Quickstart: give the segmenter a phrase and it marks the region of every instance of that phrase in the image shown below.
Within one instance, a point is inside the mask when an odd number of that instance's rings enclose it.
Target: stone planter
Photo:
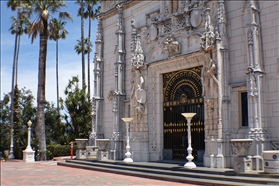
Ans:
[[[88,139],[75,139],[75,141],[77,145],[76,155],[76,159],[86,159],[86,146],[88,142]]]
[[[87,146],[88,139],[75,139],[76,145],[77,143],[77,148],[80,149],[85,150],[86,148],[86,144]]]
[[[100,161],[104,161],[108,160],[108,151],[106,151],[106,149],[110,141],[109,139],[96,139],[97,147],[98,145],[97,160]]]
[[[98,148],[99,151],[105,151],[107,147],[107,146],[110,141],[109,139],[96,139],[96,141]]]
[[[231,142],[235,150],[237,156],[240,157],[245,157],[247,156],[251,145],[252,145],[252,141],[254,140],[250,139],[231,139]]]
[[[252,144],[253,139],[231,139],[231,142],[235,150],[237,157],[234,158],[234,171],[237,172],[251,172],[252,170],[252,161],[250,157],[249,158],[247,157],[249,150],[249,149]]]
[[[86,159],[91,160],[97,160],[97,156],[98,148],[97,146],[86,146]]]
[[[264,167],[264,172],[267,173],[279,174],[279,150],[271,150],[269,151],[263,151]]]

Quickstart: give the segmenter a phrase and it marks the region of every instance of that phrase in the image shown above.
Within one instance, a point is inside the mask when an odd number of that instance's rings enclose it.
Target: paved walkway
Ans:
[[[1,162],[1,186],[27,186],[32,185],[39,186],[43,185],[47,186],[58,185],[56,186],[63,185],[76,185],[83,186],[81,185],[104,186],[183,186],[195,186],[192,184],[187,184],[165,181],[122,175],[81,169],[73,168],[62,166],[57,166],[57,161],[45,161],[30,163],[25,163],[19,160],[9,160],[6,162]]]

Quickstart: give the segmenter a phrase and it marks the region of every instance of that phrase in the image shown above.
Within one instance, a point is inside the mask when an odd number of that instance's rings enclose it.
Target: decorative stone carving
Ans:
[[[141,40],[140,35],[138,35],[136,41],[136,45],[135,50],[132,55],[131,63],[133,68],[139,69],[144,67],[144,58],[143,51],[141,45],[140,38]]]
[[[219,24],[226,24],[226,17],[225,10],[225,6],[223,2],[221,2],[219,3],[218,12],[218,18]]]
[[[134,104],[135,110],[135,111],[138,117],[141,118],[144,112],[145,108],[144,104],[146,103],[146,99],[147,95],[146,91],[144,88],[144,78],[139,70],[135,70],[133,73],[134,78],[132,79],[131,84],[132,82],[131,88],[132,86],[131,93],[131,98],[135,98],[136,102],[135,106]]]
[[[203,66],[202,73],[202,77],[203,91],[202,96],[207,97],[213,97],[215,94],[217,89],[216,84],[218,84],[218,81],[216,77],[217,70],[216,67],[217,66],[216,61],[211,58],[211,54],[209,53],[205,53],[204,65]]]
[[[157,38],[158,32],[158,31],[157,27],[153,24],[152,24],[149,29],[149,38],[152,42],[153,41]]]
[[[141,43],[141,38],[138,34],[135,43],[135,49],[132,53],[131,64],[132,68],[131,75],[132,73],[131,84],[131,96],[130,96],[132,107],[133,108],[138,120],[135,121],[140,121],[140,120],[143,116],[145,109],[144,103],[145,104],[146,103],[146,99],[147,95],[146,91],[144,88],[144,81],[145,83],[144,77],[141,72],[145,65],[144,63],[145,57],[144,57],[142,48]]]
[[[233,146],[237,156],[240,157],[245,157],[247,156],[251,145],[252,145],[252,141],[254,140],[250,139],[232,139],[231,142]]]
[[[108,145],[108,143],[111,141],[108,139],[96,139],[97,144],[99,152],[100,151],[105,151]]]
[[[121,3],[122,4],[118,4],[116,7],[118,11],[118,18],[116,28],[117,26],[117,30],[123,30],[123,4]]]
[[[191,12],[191,17],[190,21],[191,19],[191,25],[194,27],[198,27],[201,23],[202,19],[202,15],[201,17],[202,13],[201,10],[197,9],[196,9]]]
[[[175,55],[180,54],[181,50],[181,47],[178,41],[176,40],[175,39],[173,35],[168,36],[166,39],[165,39],[163,43],[164,43],[164,47],[163,51],[167,51],[168,52],[168,56],[171,57]]]
[[[206,52],[215,48],[215,37],[214,28],[212,24],[211,23],[210,9],[208,7],[205,12],[206,16],[205,28],[205,32],[202,34],[201,41],[200,45],[202,50],[204,50]]]
[[[157,80],[156,71],[152,69],[151,70],[151,115],[151,132],[150,147],[150,151],[153,151],[151,152],[157,151],[157,132],[156,128],[157,120],[156,116],[157,112],[156,101],[156,91],[157,93],[156,84],[156,78]]]
[[[168,16],[170,13],[169,9],[169,5],[167,3],[164,8],[164,16]]]
[[[136,47],[135,44],[136,46],[136,39],[137,31],[135,23],[135,21],[133,18],[131,21],[131,28],[132,26],[131,33],[131,50],[133,53]]]
[[[116,113],[118,112],[118,102],[116,93],[114,91],[113,100],[113,107],[112,111]]]
[[[136,73],[137,83],[137,88],[135,92],[135,96],[138,103],[144,104],[146,101],[146,92],[143,88],[144,83],[144,79],[139,70],[136,70],[135,73]]]

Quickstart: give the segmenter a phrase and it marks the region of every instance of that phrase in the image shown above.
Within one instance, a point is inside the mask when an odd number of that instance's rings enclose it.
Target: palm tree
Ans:
[[[15,86],[17,86],[18,60],[20,44],[20,37],[23,33],[27,33],[28,29],[29,22],[28,19],[30,15],[30,12],[29,12],[24,9],[28,8],[27,4],[15,0],[11,0],[7,3],[7,7],[12,9],[12,11],[16,11],[17,9],[17,17],[12,16],[12,25],[10,29],[9,29],[14,36],[15,33],[15,38],[14,55],[12,71],[12,78],[11,105],[10,107],[11,111],[10,123],[11,131],[10,129],[11,135],[11,139],[10,154],[9,158],[14,158],[13,149],[13,135],[14,129],[13,131],[14,125],[13,127],[14,119],[14,102]]]
[[[88,18],[89,22],[88,33],[88,40],[91,41],[90,38],[91,40],[91,19],[95,19],[97,14],[99,13],[100,7],[99,5],[98,8],[94,10],[95,9],[93,9],[96,4],[97,6],[98,0],[85,0],[86,6],[86,10],[84,16],[85,20],[86,19]],[[90,69],[90,54],[91,50],[89,50],[88,53],[88,93],[90,98],[90,72],[91,74]]]
[[[40,37],[39,61],[38,80],[37,103],[37,111],[36,134],[36,138],[38,142],[39,148],[38,156],[38,160],[46,160],[46,146],[45,127],[44,110],[45,102],[45,96],[46,74],[46,65],[47,47],[47,43],[49,35],[49,18],[51,17],[51,13],[59,13],[59,19],[66,18],[71,18],[70,14],[66,12],[60,12],[59,9],[66,6],[63,0],[54,0],[50,1],[42,0],[24,0],[32,6],[32,11],[36,14],[36,19],[31,23],[29,35],[31,38],[32,44],[39,33]]]
[[[85,38],[83,44],[84,42],[84,55],[89,54],[92,50],[92,44],[88,38]],[[77,40],[78,44],[74,46],[76,47],[74,48],[77,54],[83,53],[82,52],[82,42],[81,40]],[[90,95],[89,90],[88,88],[89,97],[90,99]],[[90,81],[90,80],[89,78],[88,81],[88,85]],[[90,73],[90,71],[87,72]]]
[[[82,84],[85,85],[86,85],[85,78],[85,61],[84,44],[84,0],[77,0],[76,4],[79,4],[80,6],[80,8],[78,10],[78,15],[76,15],[81,17],[81,46],[82,62]]]
[[[50,25],[51,32],[50,39],[56,41],[56,75],[57,93],[57,108],[59,118],[60,116],[59,97],[59,87],[58,64],[58,40],[60,39],[64,39],[66,38],[66,34],[68,34],[68,32],[64,27],[66,24],[66,22],[55,18],[50,21],[51,24]],[[71,17],[70,19],[72,19]]]

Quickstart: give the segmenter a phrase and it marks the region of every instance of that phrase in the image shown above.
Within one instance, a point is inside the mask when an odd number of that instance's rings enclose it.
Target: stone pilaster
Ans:
[[[217,111],[217,118],[213,116],[213,120],[209,118],[206,118],[206,130],[209,130],[211,128],[216,130],[216,133],[208,134],[206,142],[206,147],[214,146],[215,142],[217,146],[217,154],[211,154],[212,162],[217,162],[209,166],[213,167],[222,168],[224,167],[224,148],[223,150],[224,142],[223,136],[224,126],[224,120],[228,123],[228,110],[229,106],[227,85],[228,85],[228,55],[227,49],[228,45],[228,41],[226,29],[226,13],[224,4],[224,0],[218,0],[218,19],[217,24],[215,29],[211,20],[211,12],[210,8],[206,8],[205,11],[206,20],[205,23],[205,31],[202,35],[201,40],[201,48],[205,53],[206,58],[203,69],[203,95],[207,103],[211,103],[209,108],[213,111],[211,114],[214,114],[214,111]],[[218,92],[213,92],[212,87],[217,85]],[[217,103],[215,106],[214,101],[217,98]],[[215,127],[215,123],[217,123],[217,127]],[[206,154],[207,157],[210,154]]]
[[[260,170],[260,167],[262,167],[262,156],[261,158],[262,151],[269,147],[269,143],[270,135],[267,129],[266,123],[263,120],[263,100],[262,98],[264,93],[262,88],[263,84],[264,71],[262,62],[261,35],[260,22],[259,18],[260,11],[258,8],[257,2],[253,0],[247,0],[245,5],[244,18],[244,25],[246,34],[247,52],[247,59],[248,63],[247,72],[247,82],[248,104],[249,126],[249,130],[247,136],[249,138],[254,139],[250,153],[252,153],[256,170]]]
[[[136,47],[132,48],[131,46],[132,57],[130,61],[131,63],[131,77],[132,75],[131,84],[130,102],[131,108],[131,115],[134,119],[130,126],[130,135],[132,139],[130,143],[131,143],[131,152],[133,153],[133,157],[134,161],[149,161],[148,136],[147,113],[147,108],[146,104],[147,98],[146,83],[146,77],[145,58],[142,47],[141,43],[141,39],[140,35],[136,35],[137,33],[134,27],[134,21],[131,22],[132,29],[131,38],[134,38],[134,42],[130,43]],[[133,146],[136,150],[133,150]]]
[[[90,135],[90,138],[89,145],[92,145],[96,146],[96,139],[103,138],[102,125],[103,102],[104,98],[103,97],[103,87],[104,83],[103,74],[104,69],[103,52],[103,36],[102,17],[100,16],[97,17],[98,22],[98,26],[96,36],[95,46],[94,67],[93,74],[94,72],[94,94],[92,100],[92,131]]]
[[[110,145],[114,146],[112,147],[115,151],[116,160],[117,159],[123,159],[123,121],[120,119],[124,117],[124,110],[125,104],[124,106],[125,96],[125,70],[125,32],[124,28],[123,9],[123,4],[121,3],[116,6],[116,7],[118,11],[118,18],[116,27],[116,31],[115,33],[117,38],[117,42],[115,46],[115,53],[116,57],[115,68],[115,89],[113,95],[113,108],[112,110],[114,114],[113,119],[113,129],[112,140],[115,142]]]

